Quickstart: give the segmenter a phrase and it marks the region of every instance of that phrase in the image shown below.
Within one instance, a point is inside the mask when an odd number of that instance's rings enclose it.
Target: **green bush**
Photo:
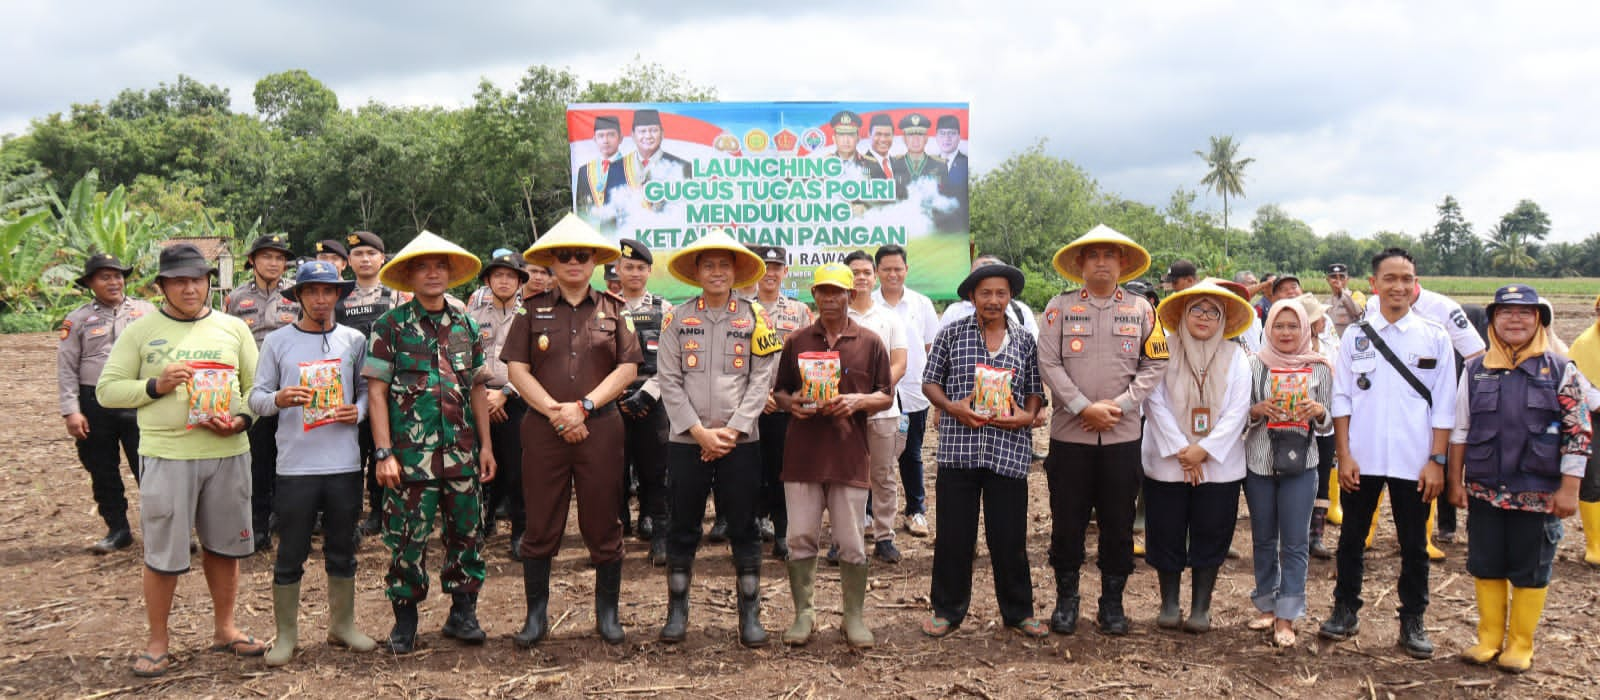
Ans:
[[[47,332],[55,329],[56,323],[51,316],[40,313],[19,314],[15,313],[0,314],[0,334],[32,333]]]

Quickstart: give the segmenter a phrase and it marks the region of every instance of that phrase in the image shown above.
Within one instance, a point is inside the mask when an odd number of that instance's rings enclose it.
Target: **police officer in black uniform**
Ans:
[[[358,231],[347,235],[345,241],[348,246],[346,255],[356,280],[356,288],[335,307],[335,316],[338,323],[354,328],[369,337],[374,322],[385,313],[408,300],[409,296],[381,284],[379,274],[386,260],[385,246],[381,238],[372,232]],[[381,531],[380,515],[382,509],[381,490],[376,480],[376,461],[373,457],[374,445],[369,422],[364,418],[357,427],[363,467],[366,474],[369,514],[360,524],[360,532],[365,536],[373,536]]]
[[[665,412],[660,409],[660,391],[656,377],[656,356],[663,319],[671,308],[664,298],[645,289],[653,264],[653,255],[645,245],[636,240],[624,238],[618,241],[623,255],[613,266],[621,284],[621,293],[626,303],[625,310],[638,336],[644,359],[638,369],[638,375],[619,402],[625,430],[626,467],[632,472],[627,481],[636,482],[639,505],[638,536],[651,542],[649,558],[653,565],[664,566],[666,562],[667,503],[666,490],[665,446],[668,439],[668,422]],[[622,513],[625,523],[628,517],[627,492],[625,488]]]

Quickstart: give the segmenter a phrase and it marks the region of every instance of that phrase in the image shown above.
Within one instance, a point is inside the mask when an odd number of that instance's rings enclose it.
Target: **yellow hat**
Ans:
[[[595,250],[594,263],[601,266],[614,262],[621,257],[621,249],[617,244],[608,240],[583,219],[569,212],[554,226],[523,252],[523,259],[530,264],[547,267],[554,265],[557,261],[552,251],[564,248],[588,248]]]
[[[833,286],[851,292],[854,288],[854,275],[850,268],[838,262],[831,262],[815,268],[811,288],[814,289],[820,286]]]
[[[1156,311],[1159,321],[1169,334],[1175,333],[1181,324],[1186,308],[1199,296],[1210,297],[1222,307],[1225,314],[1224,337],[1231,340],[1249,329],[1255,311],[1249,303],[1232,292],[1207,279],[1181,291],[1172,294],[1162,300]]]
[[[732,253],[735,267],[735,279],[732,285],[735,289],[749,286],[759,281],[765,275],[765,264],[760,256],[735,240],[722,228],[713,228],[689,245],[676,252],[668,263],[669,272],[678,280],[696,287],[700,287],[696,267],[696,256],[700,253],[719,250]]]
[[[384,265],[380,271],[379,278],[382,284],[400,292],[414,292],[407,267],[411,260],[430,255],[445,255],[449,261],[450,273],[449,288],[475,280],[481,267],[481,261],[465,249],[433,233],[424,230]]]
[[[1150,254],[1130,238],[1104,225],[1100,224],[1056,252],[1053,258],[1053,266],[1060,275],[1070,281],[1082,284],[1084,280],[1076,258],[1079,250],[1089,245],[1108,244],[1119,246],[1123,251],[1125,266],[1117,283],[1124,283],[1138,278],[1147,271],[1151,263]]]

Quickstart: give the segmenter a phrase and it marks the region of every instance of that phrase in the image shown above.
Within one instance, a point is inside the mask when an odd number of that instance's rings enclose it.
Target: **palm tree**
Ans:
[[[1501,222],[1490,229],[1486,250],[1490,255],[1490,261],[1495,270],[1515,274],[1535,267],[1536,261],[1530,253],[1530,247],[1524,234],[1514,226]]]
[[[1254,158],[1236,159],[1238,152],[1238,146],[1231,135],[1225,136],[1210,136],[1210,152],[1196,150],[1195,154],[1205,160],[1209,168],[1207,173],[1199,183],[1223,197],[1224,207],[1224,235],[1225,257],[1227,254],[1227,241],[1229,208],[1228,201],[1229,196],[1244,197],[1243,183],[1245,167],[1254,162]]]

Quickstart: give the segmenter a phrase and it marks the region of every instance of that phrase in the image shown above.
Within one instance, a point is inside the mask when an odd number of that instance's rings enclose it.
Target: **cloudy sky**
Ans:
[[[367,102],[466,105],[480,76],[509,87],[530,64],[567,67],[587,79],[610,80],[637,55],[716,89],[723,100],[947,100],[971,102],[974,169],[980,173],[1042,137],[1050,152],[1081,164],[1111,192],[1160,206],[1178,186],[1196,189],[1205,165],[1193,154],[1211,135],[1232,134],[1254,159],[1232,221],[1243,226],[1257,205],[1276,203],[1322,232],[1422,231],[1436,219],[1434,208],[1446,193],[1455,195],[1480,233],[1525,197],[1551,214],[1554,240],[1577,240],[1600,230],[1600,43],[1594,40],[1600,5],[1590,2],[1240,2],[1189,0],[1118,3],[986,1],[768,3],[734,0],[416,3],[338,1],[101,3],[76,0],[13,0],[4,4],[10,30],[0,56],[0,133],[22,133],[31,118],[186,75],[232,89],[235,110],[250,111],[253,82],[271,72],[302,67],[333,88],[346,108]],[[1200,204],[1220,211],[1221,201],[1204,193]]]

